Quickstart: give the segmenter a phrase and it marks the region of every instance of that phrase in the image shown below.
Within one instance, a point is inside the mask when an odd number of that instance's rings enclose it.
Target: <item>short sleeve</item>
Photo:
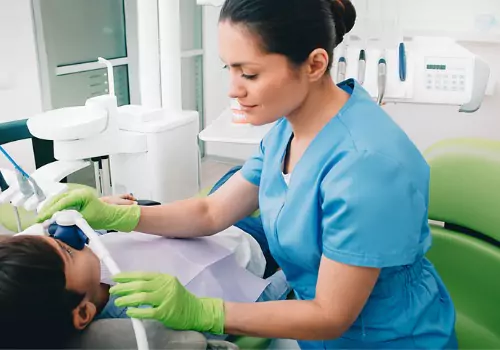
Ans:
[[[348,155],[335,164],[324,178],[321,185],[322,215],[322,232],[323,254],[330,259],[351,265],[381,268],[411,264],[422,251],[421,238],[422,227],[427,219],[427,204],[423,195],[417,191],[409,176],[397,162],[381,154],[366,152],[358,152],[354,155]]]
[[[260,180],[263,166],[264,158],[264,140],[262,140],[256,153],[250,158],[245,162],[241,170],[241,172],[244,178],[256,186],[260,186]]]

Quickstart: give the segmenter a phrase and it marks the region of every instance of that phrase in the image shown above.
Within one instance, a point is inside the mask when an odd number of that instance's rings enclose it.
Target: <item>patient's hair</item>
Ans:
[[[0,348],[33,349],[61,348],[65,346],[70,336],[76,332],[72,320],[72,312],[83,299],[84,296],[66,289],[65,265],[63,260],[54,247],[39,237],[31,236],[17,236],[0,238]]]

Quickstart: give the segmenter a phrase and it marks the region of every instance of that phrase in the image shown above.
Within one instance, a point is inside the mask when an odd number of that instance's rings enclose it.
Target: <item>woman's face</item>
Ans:
[[[265,53],[261,48],[259,38],[247,30],[245,26],[232,23],[228,21],[223,21],[219,25],[220,56],[230,73],[230,85],[229,96],[238,100],[247,119],[252,125],[261,125],[271,123],[284,116],[288,116],[303,103],[309,90],[309,81],[306,70],[302,67],[297,68],[292,66],[286,57],[282,55]]]

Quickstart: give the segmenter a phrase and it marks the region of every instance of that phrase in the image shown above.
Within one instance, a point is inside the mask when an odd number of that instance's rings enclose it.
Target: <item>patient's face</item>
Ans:
[[[100,285],[100,275],[101,271],[100,266],[100,262],[97,256],[87,247],[80,251],[73,248],[59,240],[49,237],[40,237],[46,240],[58,251],[65,263],[66,287],[68,289],[83,294],[88,295],[91,301],[96,294]]]
[[[101,274],[100,259],[87,247],[80,251],[73,248],[59,240],[49,237],[39,237],[52,245],[64,260],[65,266],[66,289],[85,295],[84,299],[79,307],[85,309],[83,313],[79,310],[76,310],[74,319],[75,327],[79,329],[85,328],[94,317],[100,308],[108,301],[104,299],[100,282]]]

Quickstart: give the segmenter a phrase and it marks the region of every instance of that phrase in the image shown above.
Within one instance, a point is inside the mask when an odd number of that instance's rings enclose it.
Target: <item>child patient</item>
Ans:
[[[83,330],[95,319],[126,317],[126,311],[115,306],[109,294],[110,283],[98,257],[87,246],[82,250],[77,250],[52,237],[40,235],[21,235],[10,237],[0,237],[0,348],[62,348],[74,334]],[[154,264],[165,265],[165,261],[170,261],[167,266],[152,267],[148,271],[167,272],[175,276],[195,294],[232,293],[236,290],[245,291],[251,282],[254,295],[242,293],[239,301],[250,302],[284,298],[289,290],[284,279],[268,284],[261,279],[265,260],[253,238],[242,231],[233,231],[228,234],[205,238],[201,241],[193,240],[182,246],[176,245],[179,240],[171,240],[134,233],[115,233],[102,236],[104,243],[121,268],[127,271],[136,270],[144,271],[145,257]],[[213,249],[210,266],[201,271],[196,270],[200,261],[191,262],[182,258],[190,255],[197,244],[215,244],[222,250]],[[172,263],[172,258],[176,253],[182,261]],[[158,242],[167,244],[164,248],[158,249]],[[119,203],[123,202],[107,198],[103,200]],[[122,242],[137,244],[140,249]],[[147,251],[141,257],[138,250]],[[252,277],[234,278],[248,274]],[[198,295],[216,297],[221,295]],[[255,296],[255,290],[262,294]],[[169,242],[175,243],[170,247]]]

